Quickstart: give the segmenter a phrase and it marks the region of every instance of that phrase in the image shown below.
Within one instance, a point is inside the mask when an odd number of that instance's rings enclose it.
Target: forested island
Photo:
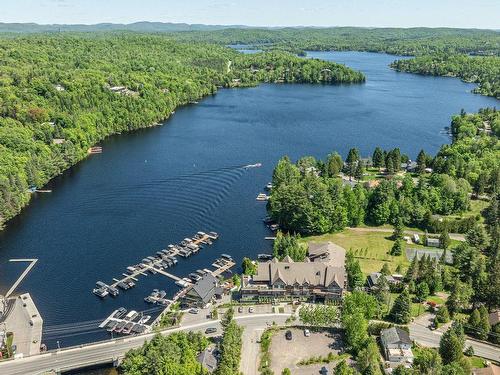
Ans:
[[[169,117],[175,108],[216,92],[220,87],[239,87],[254,86],[262,82],[299,83],[360,83],[365,81],[364,75],[342,65],[319,60],[303,59],[285,52],[268,52],[250,55],[241,54],[230,48],[202,43],[181,43],[160,35],[94,34],[75,34],[51,35],[0,38],[0,177],[0,225],[18,213],[30,199],[29,187],[42,187],[52,178],[85,157],[90,147],[109,135],[154,125]]]

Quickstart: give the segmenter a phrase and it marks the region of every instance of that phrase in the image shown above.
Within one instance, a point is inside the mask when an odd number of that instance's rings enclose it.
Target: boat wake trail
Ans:
[[[167,223],[174,223],[179,226],[184,225],[202,227],[211,223],[210,218],[213,212],[228,196],[234,183],[250,170],[261,167],[260,163],[255,164],[239,165],[162,178],[153,179],[133,184],[117,186],[104,186],[98,191],[94,191],[92,195],[83,197],[79,202],[74,202],[73,206],[67,215],[104,215],[125,220],[136,220],[145,217]]]

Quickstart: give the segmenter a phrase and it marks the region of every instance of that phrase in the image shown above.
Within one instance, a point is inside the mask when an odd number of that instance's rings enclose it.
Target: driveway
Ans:
[[[441,337],[443,333],[443,328],[433,331],[428,328],[429,325],[433,318],[433,314],[424,314],[409,325],[410,331],[410,338],[424,346],[438,348]],[[465,344],[465,348],[472,346],[474,350],[475,355],[482,357],[489,360],[500,361],[500,347],[478,341],[468,339]]]

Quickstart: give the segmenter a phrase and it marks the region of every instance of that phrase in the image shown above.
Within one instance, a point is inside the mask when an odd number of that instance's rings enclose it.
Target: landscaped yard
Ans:
[[[352,250],[356,258],[359,260],[362,271],[367,275],[373,272],[377,272],[383,267],[384,263],[388,263],[392,273],[400,263],[405,269],[409,263],[403,253],[401,256],[392,256],[388,254],[393,245],[394,241],[390,239],[392,233],[365,231],[361,229],[359,230],[346,229],[343,232],[305,238],[304,240],[316,242],[331,241],[348,250]],[[417,248],[419,245],[415,245]]]
[[[385,263],[389,263],[390,272],[395,272],[398,265],[402,265],[403,271],[408,267],[409,262],[406,258],[405,253],[406,248],[419,249],[425,249],[425,246],[418,244],[411,244],[403,243],[403,253],[399,256],[388,255],[395,241],[391,240],[392,232],[392,226],[376,227],[370,230],[367,228],[346,229],[342,232],[317,236],[305,237],[301,240],[308,242],[322,242],[331,241],[348,250],[353,250],[356,259],[358,259],[362,270],[365,275],[369,275],[371,273],[380,271]],[[451,247],[456,246],[460,241],[451,240]],[[373,229],[387,229],[387,232],[381,231],[374,231]]]

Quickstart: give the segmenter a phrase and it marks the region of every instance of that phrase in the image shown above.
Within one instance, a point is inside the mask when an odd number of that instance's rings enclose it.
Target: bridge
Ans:
[[[3,361],[0,361],[0,373],[7,375],[32,375],[50,372],[57,374],[86,367],[109,364],[116,366],[120,364],[127,351],[141,346],[144,342],[153,339],[154,333],[147,334],[89,344],[57,350],[52,350],[41,354]],[[275,321],[282,325],[290,314],[281,314],[267,313],[236,316],[235,320],[248,329],[264,329],[269,322]],[[159,333],[166,335],[180,331],[203,331],[207,328],[217,326],[220,333],[220,320],[208,320],[200,316],[201,322],[162,331]]]

